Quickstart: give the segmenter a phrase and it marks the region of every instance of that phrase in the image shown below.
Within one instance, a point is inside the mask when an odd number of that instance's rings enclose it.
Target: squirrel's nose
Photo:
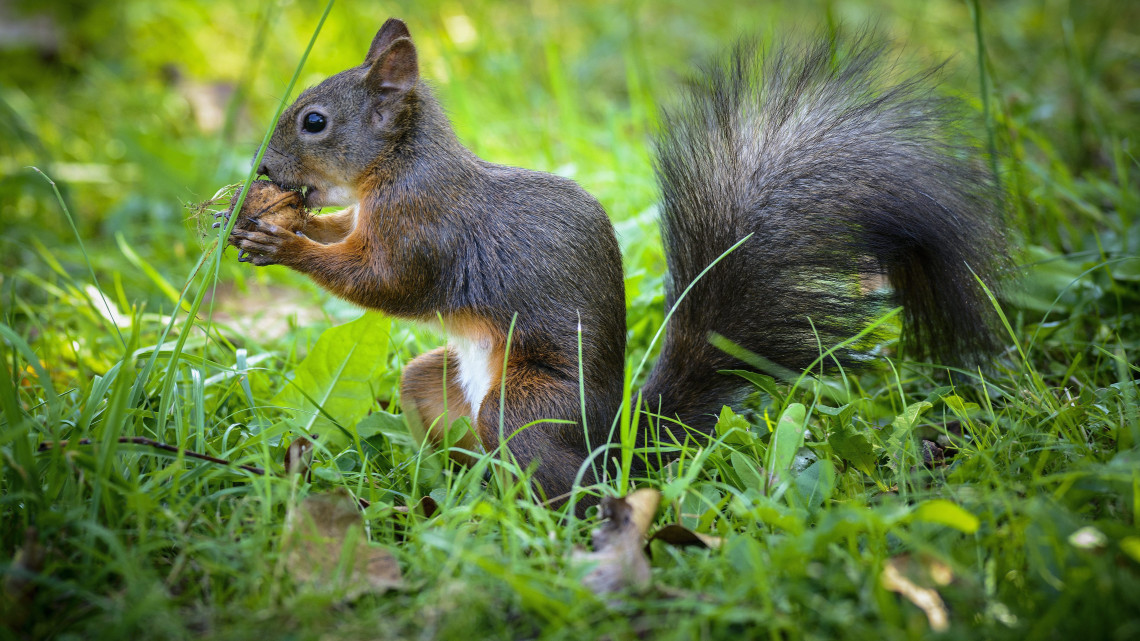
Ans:
[[[269,171],[267,164],[263,162],[258,168],[257,172],[259,176],[263,175],[268,177]]]

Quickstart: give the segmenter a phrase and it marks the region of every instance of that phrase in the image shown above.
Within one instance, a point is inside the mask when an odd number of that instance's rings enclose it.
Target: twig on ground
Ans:
[[[233,463],[227,460],[188,450],[178,448],[178,447],[143,437],[119,437],[116,442],[143,445],[170,452],[177,453],[181,452],[188,457],[228,466],[235,466],[241,469],[257,475],[266,475],[265,470],[258,467]],[[42,442],[38,448],[39,452],[47,451],[57,446],[66,447],[69,443],[68,439],[56,442]],[[87,437],[78,441],[78,445],[90,445],[94,442]]]

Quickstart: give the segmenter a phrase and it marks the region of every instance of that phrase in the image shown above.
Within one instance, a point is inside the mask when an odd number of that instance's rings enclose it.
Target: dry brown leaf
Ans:
[[[310,495],[288,512],[285,527],[285,543],[287,570],[297,582],[309,585],[317,589],[343,593],[344,599],[351,600],[367,592],[381,593],[402,586],[402,574],[394,557],[384,548],[373,546],[368,542],[357,501],[345,491],[341,490],[330,494]]]
[[[290,443],[284,455],[284,467],[287,475],[294,474],[302,475],[305,482],[311,482],[311,471],[310,466],[313,456],[314,442],[305,436],[299,436]]]
[[[931,629],[936,632],[946,631],[949,627],[948,613],[944,603],[936,590],[917,585],[900,570],[900,565],[908,563],[906,559],[891,559],[884,567],[880,577],[880,582],[885,589],[899,593],[905,598],[921,609],[927,616]]]
[[[640,489],[623,498],[604,497],[601,502],[601,512],[605,522],[591,534],[595,552],[581,552],[574,555],[577,561],[596,564],[582,580],[585,586],[596,594],[603,595],[625,590],[629,588],[640,589],[648,586],[651,577],[649,561],[644,551],[644,538],[660,504],[660,493],[652,489]]]
[[[723,543],[723,538],[696,532],[677,524],[670,524],[661,528],[649,538],[649,544],[656,539],[675,546],[695,546],[710,549],[719,549]],[[647,552],[650,546],[646,545]]]

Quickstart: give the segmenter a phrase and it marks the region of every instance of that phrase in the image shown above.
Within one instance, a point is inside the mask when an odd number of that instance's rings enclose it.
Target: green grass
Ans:
[[[724,413],[717,440],[638,482],[664,493],[655,528],[672,521],[725,539],[718,551],[653,545],[653,588],[606,604],[579,585],[585,570],[569,561],[596,522],[570,519],[518,498],[525,486],[483,481],[488,460],[470,470],[448,469],[439,453],[416,446],[396,418],[400,365],[441,341],[429,331],[373,315],[336,330],[351,341],[318,338],[360,314],[281,267],[253,270],[226,253],[217,267],[182,208],[245,175],[325,5],[182,2],[122,2],[85,9],[46,4],[61,40],[48,56],[26,48],[0,48],[0,358],[0,557],[2,638],[328,638],[924,638],[932,636],[926,614],[882,584],[889,567],[938,592],[949,613],[948,638],[1134,638],[1140,634],[1140,376],[1140,238],[1135,131],[1140,131],[1137,8],[1118,2],[791,3],[750,9],[743,3],[421,3],[404,6],[336,3],[297,82],[303,86],[359,61],[387,11],[405,18],[461,139],[486,159],[569,175],[599,197],[618,227],[626,262],[632,373],[661,323],[663,259],[653,220],[654,187],[647,143],[657,110],[695,63],[738,35],[874,21],[898,39],[907,60],[934,61],[953,55],[945,88],[977,105],[975,132],[992,143],[1020,247],[1021,285],[1001,303],[1008,322],[1008,349],[986,371],[957,373],[891,360],[872,372],[790,384],[764,381],[741,414]],[[302,583],[282,549],[285,512],[306,496],[339,488],[370,503],[364,512],[371,540],[396,554],[405,588],[351,603]],[[287,443],[308,430],[320,431],[311,483],[282,474]],[[804,458],[772,440],[799,406],[808,427]],[[199,103],[217,80],[233,89],[212,120]],[[263,475],[187,457],[187,450],[267,470]],[[396,510],[425,496],[441,506],[433,516]],[[117,440],[139,436],[177,446],[175,453]],[[924,464],[924,442],[937,443],[947,459]],[[28,563],[29,549],[42,549],[41,563]]]

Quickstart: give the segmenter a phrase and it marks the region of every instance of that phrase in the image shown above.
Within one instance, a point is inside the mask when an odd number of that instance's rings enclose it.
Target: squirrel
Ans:
[[[757,45],[744,43],[694,78],[679,106],[664,110],[655,143],[661,226],[668,269],[665,303],[669,315],[662,350],[641,392],[645,407],[683,442],[688,430],[711,435],[721,407],[742,401],[750,383],[722,372],[744,364],[708,341],[713,332],[785,369],[800,370],[818,364],[822,349],[854,335],[885,309],[863,276],[873,275],[890,283],[890,300],[902,306],[902,345],[909,356],[957,362],[975,360],[997,347],[992,305],[979,280],[993,287],[1008,258],[1002,200],[977,148],[956,124],[955,101],[936,96],[931,85],[938,68],[891,80],[882,42],[863,34],[846,45],[841,39],[779,46],[760,56]],[[485,162],[461,144],[430,87],[421,79],[416,48],[405,23],[393,17],[379,28],[362,63],[305,90],[279,118],[258,171],[275,189],[296,191],[295,207],[346,207],[333,215],[249,218],[234,227],[230,240],[245,263],[289,266],[345,300],[398,317],[443,325],[448,342],[406,364],[400,386],[401,402],[411,432],[438,445],[455,417],[468,416],[473,427],[457,446],[475,453],[505,448],[552,502],[565,501],[579,479],[586,484],[601,480],[611,459],[594,455],[611,444],[611,427],[623,397],[626,326],[622,257],[612,224],[599,202],[567,177]],[[829,356],[841,365],[857,365],[869,356],[851,347]]]

